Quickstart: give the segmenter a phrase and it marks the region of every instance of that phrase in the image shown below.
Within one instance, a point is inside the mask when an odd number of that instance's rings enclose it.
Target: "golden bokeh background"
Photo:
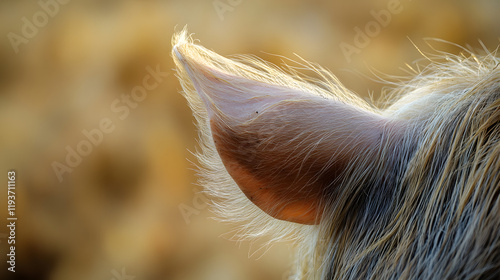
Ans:
[[[170,55],[172,34],[186,26],[203,45],[224,55],[253,54],[277,64],[283,63],[280,55],[293,58],[295,54],[330,69],[349,88],[363,96],[379,95],[383,85],[377,82],[372,70],[395,75],[405,75],[404,65],[422,57],[415,46],[429,51],[425,38],[437,38],[461,45],[494,50],[499,43],[500,25],[500,2],[491,0],[470,1],[392,0],[363,1],[289,0],[272,1],[258,0],[145,0],[141,1],[113,0],[47,0],[35,1],[3,0],[0,4],[0,149],[3,186],[0,190],[0,279],[101,280],[123,279],[148,280],[168,279],[177,280],[204,279],[225,280],[286,279],[291,263],[290,256],[293,250],[290,244],[278,244],[263,254],[258,244],[230,241],[226,234],[234,227],[213,220],[196,183],[195,158],[190,152],[196,150],[196,130],[186,102],[179,93],[180,86],[172,70],[174,66]],[[65,165],[68,149],[74,149],[87,138],[81,131],[94,131],[106,117],[113,123],[114,131],[104,134],[99,144],[91,146],[88,154],[69,172],[63,173],[61,183],[54,171],[54,161]],[[16,170],[16,273],[8,272],[7,174],[9,170]],[[166,73],[127,116],[115,111],[112,104],[141,84],[151,68]],[[361,47],[347,59],[341,48],[342,44],[354,45],[357,30],[367,31],[371,34]],[[383,23],[377,23],[375,14],[390,7],[398,7]],[[460,49],[450,44],[434,42],[438,49],[459,54]],[[50,14],[43,9],[44,3],[49,7]]]

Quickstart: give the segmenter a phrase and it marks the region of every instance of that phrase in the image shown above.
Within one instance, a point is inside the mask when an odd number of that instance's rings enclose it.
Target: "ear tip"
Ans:
[[[185,26],[182,30],[174,34],[171,41],[173,47],[172,50],[172,54],[180,60],[185,62],[186,52],[188,51],[187,47],[194,45],[193,40],[191,37],[191,34],[188,33],[187,26]]]
[[[174,36],[172,40],[172,46],[173,44],[172,50],[172,54],[178,59],[182,61],[183,60],[185,60],[182,49],[189,43],[186,38],[184,33],[186,33],[184,31],[180,33],[175,35]]]
[[[184,56],[181,53],[179,49],[179,45],[174,45],[172,51],[173,54],[178,60],[183,61],[185,60]]]
[[[172,45],[175,45],[185,43],[190,41],[191,40],[190,37],[192,36],[188,35],[187,25],[180,31],[175,33],[172,38]]]
[[[179,69],[185,69],[190,77],[190,78],[194,78],[193,73],[197,71],[193,71],[199,63],[197,60],[196,49],[192,39],[188,37],[187,32],[186,28],[173,36],[172,41],[172,56]]]

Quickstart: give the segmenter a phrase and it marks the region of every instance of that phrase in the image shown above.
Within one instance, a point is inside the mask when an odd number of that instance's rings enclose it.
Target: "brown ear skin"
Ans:
[[[211,129],[216,148],[228,172],[243,192],[254,204],[274,218],[302,224],[318,224],[321,217],[322,205],[324,194],[339,186],[342,180],[342,176],[347,166],[352,159],[371,150],[377,149],[383,129],[383,121],[369,114],[360,112],[350,106],[329,100],[302,100],[298,101],[286,100],[261,113],[260,116],[244,124],[228,126],[224,118],[215,118],[211,120]],[[316,118],[338,120],[329,123],[317,122]],[[336,128],[328,126],[344,122]],[[315,118],[311,118],[311,112],[318,114]],[[339,113],[346,119],[339,119]],[[289,120],[277,124],[281,120]],[[267,129],[270,125],[274,129]]]
[[[267,152],[259,149],[257,135],[248,133],[238,134],[211,121],[213,137],[219,154],[226,169],[236,183],[247,197],[251,201],[262,210],[273,217],[282,220],[304,224],[315,224],[320,207],[319,203],[322,187],[316,184],[312,185],[317,189],[299,190],[291,188],[301,184],[306,185],[305,180],[296,180],[291,170],[287,170],[279,163],[287,161],[283,156],[269,151],[268,155],[262,155]]]

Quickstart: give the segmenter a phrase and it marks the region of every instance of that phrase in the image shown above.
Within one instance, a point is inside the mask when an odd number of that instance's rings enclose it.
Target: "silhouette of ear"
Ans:
[[[270,215],[278,219],[305,224],[317,224],[321,215],[323,196],[341,185],[346,169],[353,160],[371,154],[380,148],[381,137],[388,121],[378,114],[354,106],[335,98],[322,96],[296,85],[272,84],[269,76],[264,79],[258,75],[269,75],[272,71],[261,74],[258,70],[222,57],[199,46],[184,41],[174,46],[173,55],[178,67],[187,74],[205,107],[214,144],[227,171],[246,196],[257,206]]]

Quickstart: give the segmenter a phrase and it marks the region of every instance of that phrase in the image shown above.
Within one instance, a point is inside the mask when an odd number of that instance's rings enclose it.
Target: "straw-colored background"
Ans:
[[[233,227],[206,218],[212,216],[201,198],[194,195],[199,189],[191,162],[196,160],[189,152],[196,149],[196,133],[192,118],[172,70],[170,38],[186,24],[204,46],[226,55],[251,53],[279,64],[281,59],[268,53],[292,57],[294,53],[328,68],[350,88],[363,96],[378,95],[383,86],[362,76],[370,74],[370,67],[389,74],[404,74],[403,65],[421,57],[413,43],[425,50],[429,50],[422,38],[435,37],[462,45],[480,46],[478,38],[491,50],[497,48],[500,31],[500,1],[462,1],[400,0],[399,14],[392,14],[391,18],[349,62],[341,52],[340,43],[353,44],[356,27],[363,29],[374,20],[373,13],[398,4],[395,0],[365,1],[233,0],[117,1],[72,1],[59,7],[59,11],[15,52],[8,36],[10,31],[21,36],[24,16],[29,20],[42,9],[36,1],[3,0],[0,4],[0,164],[3,178],[0,190],[0,279],[103,280],[211,279],[224,280],[285,279],[290,262],[291,248],[286,244],[275,246],[260,258],[260,253],[247,257],[259,247],[250,248],[248,242],[236,243],[221,236]],[[101,143],[59,182],[52,166],[53,162],[64,163],[68,146],[74,149],[85,137],[81,130],[97,129],[102,118],[110,118],[116,127],[112,133],[105,134]],[[142,83],[148,66],[170,73],[123,121],[111,108],[113,101]],[[16,273],[8,272],[6,263],[7,245],[7,172],[10,168],[17,171]],[[236,5],[220,16],[213,4]],[[185,219],[178,207],[199,211]],[[445,44],[437,44],[440,49],[456,53],[459,49]]]

